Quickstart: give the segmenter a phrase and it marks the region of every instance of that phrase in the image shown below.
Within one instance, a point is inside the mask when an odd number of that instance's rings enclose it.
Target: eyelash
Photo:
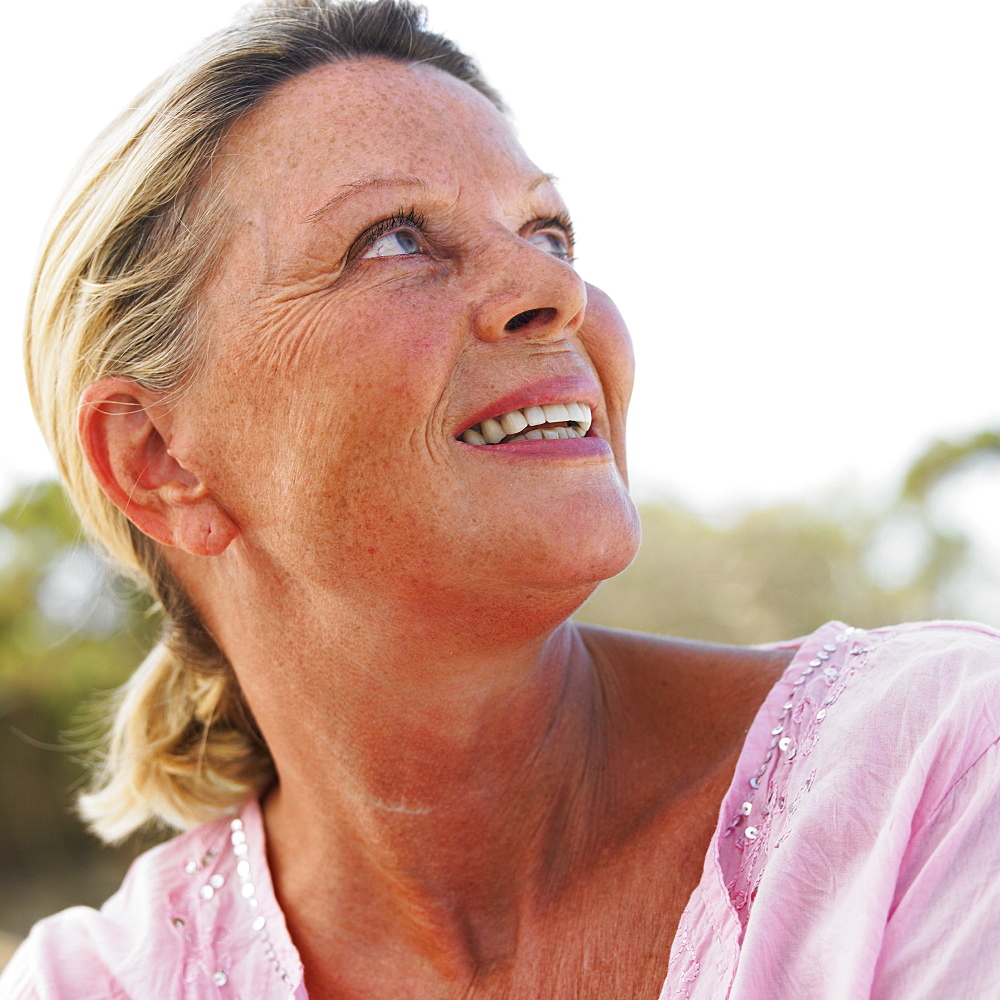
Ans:
[[[565,239],[567,251],[566,261],[574,262],[575,237],[573,223],[564,211],[548,218],[535,220],[532,224],[532,233],[536,233],[551,229],[559,230]]]
[[[413,229],[424,238],[426,234],[426,216],[412,208],[407,210],[400,209],[391,216],[379,222],[361,234],[349,251],[348,260],[353,260],[369,248],[383,236],[397,229]],[[550,229],[555,229],[561,232],[566,242],[566,260],[571,263],[574,261],[575,236],[572,222],[566,213],[561,212],[551,217],[534,220],[530,224],[530,233],[535,234]]]
[[[381,237],[397,229],[409,228],[419,232],[422,237],[425,233],[426,221],[425,216],[413,209],[405,210],[400,209],[390,217],[379,222],[366,231],[357,239],[349,252],[348,259],[352,260],[371,247]]]

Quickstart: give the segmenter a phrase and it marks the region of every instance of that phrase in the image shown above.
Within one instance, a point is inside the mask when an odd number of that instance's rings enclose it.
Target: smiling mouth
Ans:
[[[586,436],[592,421],[591,409],[587,404],[577,402],[529,406],[486,419],[467,429],[459,436],[459,440],[474,446],[503,444],[528,440],[582,438]]]

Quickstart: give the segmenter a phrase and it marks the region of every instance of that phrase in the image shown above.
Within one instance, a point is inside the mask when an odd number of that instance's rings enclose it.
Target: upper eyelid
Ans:
[[[547,228],[555,228],[563,231],[566,235],[571,237],[573,233],[573,225],[570,219],[564,213],[550,216],[538,216],[527,223],[527,227],[535,231]]]
[[[560,230],[571,243],[574,237],[574,228],[572,222],[567,215],[560,213],[559,214],[548,216],[540,216],[533,219],[524,227],[534,232],[551,228]]]
[[[424,218],[414,211],[409,211],[404,213],[400,212],[377,222],[360,235],[359,240],[375,240],[394,231],[401,229],[412,229],[422,233],[425,225]]]
[[[528,223],[526,227],[522,227],[522,233],[532,234],[551,229],[557,230],[565,237],[569,260],[573,259],[575,247],[574,227],[567,214],[561,213],[554,216],[537,218]]]

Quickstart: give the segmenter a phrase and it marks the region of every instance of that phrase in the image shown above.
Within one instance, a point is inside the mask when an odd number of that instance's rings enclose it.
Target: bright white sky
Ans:
[[[832,487],[856,488],[869,498],[886,495],[907,463],[931,440],[998,424],[1000,284],[1000,6],[992,0],[883,0],[619,3],[542,0],[430,0],[431,22],[477,56],[514,111],[525,146],[542,169],[556,173],[581,235],[579,270],[614,296],[634,333],[639,369],[629,442],[633,481],[641,496],[660,491],[710,510],[819,495]],[[0,406],[5,432],[0,455],[0,489],[51,470],[21,386],[19,335],[25,291],[43,223],[67,173],[89,140],[151,77],[234,12],[234,0],[174,0],[166,6],[129,0],[53,0],[42,7],[20,4],[9,13],[3,71],[8,140],[0,366]],[[972,515],[982,523],[1000,508],[1000,475],[993,476]]]

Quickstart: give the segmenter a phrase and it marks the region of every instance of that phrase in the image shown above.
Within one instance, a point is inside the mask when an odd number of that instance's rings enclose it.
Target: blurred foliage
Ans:
[[[120,880],[123,866],[135,851],[108,852],[89,836],[71,812],[73,792],[86,777],[82,762],[87,743],[79,738],[81,723],[80,706],[98,692],[119,685],[152,642],[158,623],[144,612],[147,606],[123,581],[112,579],[97,556],[83,541],[77,520],[57,483],[39,483],[18,492],[0,514],[0,929],[21,933],[39,916],[72,902],[100,903]]]
[[[838,619],[863,628],[905,620],[955,616],[960,610],[949,605],[944,584],[961,567],[967,542],[932,529],[924,541],[921,563],[904,583],[888,587],[879,583],[868,556],[874,550],[889,519],[849,510],[829,511],[790,505],[751,511],[727,527],[712,526],[690,511],[667,505],[647,505],[641,508],[644,536],[640,554],[625,573],[601,587],[577,617],[600,624],[730,643],[755,643],[807,634],[829,619]]]
[[[986,430],[956,441],[941,440],[934,443],[912,464],[906,476],[902,492],[904,500],[923,503],[934,486],[945,478],[954,474],[960,468],[975,460],[1000,458],[1000,430]]]
[[[121,682],[153,643],[158,623],[145,602],[123,581],[111,577],[86,543],[59,486],[41,482],[16,494],[0,515],[0,929],[22,935],[37,918],[72,903],[100,904],[116,887],[128,861],[144,843],[110,852],[88,836],[72,812],[72,797],[85,776],[86,730],[81,728],[80,704]],[[989,431],[962,441],[937,443],[914,463],[897,501],[874,513],[845,501],[812,507],[789,505],[751,511],[726,524],[714,523],[673,503],[646,504],[642,509],[644,540],[640,555],[626,572],[603,586],[581,612],[581,619],[615,626],[725,642],[750,643],[804,635],[833,617],[862,627],[928,617],[962,617],[954,585],[969,565],[970,540],[941,530],[922,506],[935,485],[972,460],[1000,456],[1000,433]]]

